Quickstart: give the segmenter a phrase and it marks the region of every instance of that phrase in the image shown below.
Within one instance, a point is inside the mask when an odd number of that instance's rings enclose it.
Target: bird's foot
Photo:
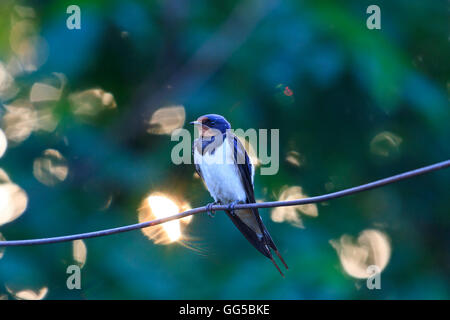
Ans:
[[[210,218],[214,218],[215,214],[215,210],[211,208],[213,207],[212,206],[221,204],[220,203],[219,201],[215,201],[215,202],[207,204],[206,207],[206,211],[208,215]]]
[[[228,205],[228,209],[233,217],[234,215],[235,217],[235,207],[234,209],[235,205],[236,205],[240,202],[239,201],[235,201],[233,202]]]

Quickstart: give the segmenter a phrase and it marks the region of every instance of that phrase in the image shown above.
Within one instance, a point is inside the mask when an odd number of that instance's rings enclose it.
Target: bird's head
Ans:
[[[227,129],[231,128],[230,124],[223,116],[215,114],[210,114],[199,117],[196,121],[192,121],[191,124],[195,125],[199,131],[201,136],[209,136],[216,135],[220,133],[225,133]]]

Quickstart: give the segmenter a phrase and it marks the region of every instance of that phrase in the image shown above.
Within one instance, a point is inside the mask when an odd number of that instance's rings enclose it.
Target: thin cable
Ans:
[[[290,206],[321,202],[354,194],[376,188],[413,177],[434,171],[450,167],[450,160],[446,160],[438,163],[403,173],[362,185],[323,195],[295,200],[285,201],[279,201],[245,204],[239,204],[235,205],[235,209],[257,208],[268,208],[284,206]],[[47,238],[23,240],[18,240],[0,241],[0,247],[17,246],[38,245],[63,242],[105,236],[158,225],[170,221],[182,218],[187,216],[205,212],[210,209],[216,210],[225,210],[229,209],[229,205],[215,205],[210,208],[206,206],[196,208],[171,216],[146,222],[135,224],[109,229],[79,234]]]

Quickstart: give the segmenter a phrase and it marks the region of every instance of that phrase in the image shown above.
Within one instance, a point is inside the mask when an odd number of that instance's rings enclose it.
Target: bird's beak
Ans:
[[[190,124],[195,125],[202,125],[202,123],[198,121],[193,121],[191,122],[190,123]]]

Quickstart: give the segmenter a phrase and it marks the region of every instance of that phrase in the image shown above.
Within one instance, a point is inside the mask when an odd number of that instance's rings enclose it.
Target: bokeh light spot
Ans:
[[[286,156],[286,161],[292,165],[298,167],[299,167],[304,164],[304,160],[302,157],[299,152],[295,151],[289,151]]]
[[[15,4],[14,9],[20,17],[25,18],[34,18],[36,17],[36,13],[34,9],[35,8],[25,6],[17,5],[16,6]]]
[[[277,207],[271,210],[271,219],[275,222],[281,223],[285,221],[296,227],[303,228],[303,223],[299,215],[303,214],[312,217],[318,217],[318,209],[316,204],[312,203],[308,204],[295,206]],[[280,195],[278,201],[283,201],[294,200],[298,199],[307,198],[300,186],[292,186],[290,187],[284,186]]]
[[[37,114],[32,106],[29,101],[25,100],[17,100],[10,104],[5,106],[6,112],[2,119],[2,127],[7,138],[11,142],[17,144],[23,141],[29,137],[33,130],[36,124],[37,120]]]
[[[36,291],[29,289],[15,291],[11,289],[8,287],[6,287],[7,290],[15,299],[20,300],[42,300],[46,296],[48,292],[48,288],[44,287]]]
[[[360,279],[368,278],[371,274],[367,272],[367,268],[372,265],[376,265],[381,271],[384,270],[388,263],[391,255],[391,246],[388,236],[384,233],[378,230],[373,229],[363,230],[356,241],[349,235],[344,235],[338,240],[331,240],[330,243],[337,252],[342,266],[345,272],[352,277]]]
[[[378,134],[371,140],[370,145],[370,151],[375,155],[382,157],[389,157],[398,155],[399,151],[399,147],[402,142],[402,138],[391,132],[385,131]]]
[[[0,259],[3,257],[5,249],[5,247],[0,247]],[[0,241],[6,241],[6,240],[2,234],[0,232]]]
[[[32,102],[53,101],[57,101],[61,98],[62,92],[64,88],[67,81],[65,75],[61,73],[53,73],[58,79],[60,83],[59,88],[52,85],[48,84],[44,82],[38,82],[34,83],[31,89],[30,96],[30,101]]]
[[[8,223],[18,218],[25,210],[27,206],[28,198],[24,190],[17,185],[10,182],[0,183],[0,226],[4,224]]]
[[[293,94],[292,90],[287,86],[283,89],[285,90],[283,91],[286,96],[292,96]]]
[[[87,248],[83,240],[76,240],[74,241],[73,242],[73,258],[76,263],[81,267],[79,268],[83,268],[86,262],[87,256]]]
[[[171,134],[175,129],[183,127],[185,120],[185,110],[184,106],[179,105],[175,106],[164,107],[159,109],[154,112],[149,122],[150,127],[147,131],[152,134],[160,134],[158,135],[167,134]]]
[[[6,101],[15,97],[19,91],[19,89],[15,84],[14,78],[13,77],[4,65],[0,62],[0,101],[2,100]]]
[[[4,130],[0,129],[0,159],[3,156],[7,148],[7,140],[6,136],[3,131]]]
[[[33,21],[29,19],[22,19],[13,24],[10,34],[10,44],[11,48],[20,61],[24,70],[30,72],[35,71],[46,62],[48,55],[48,45],[44,38],[40,37],[37,29]]]
[[[7,173],[1,168],[0,169],[0,184],[11,182],[11,181]]]
[[[46,149],[41,157],[35,159],[33,165],[33,173],[36,179],[42,183],[48,186],[53,186],[65,180],[68,174],[68,167],[66,159],[63,157],[59,151],[52,149]]]
[[[91,89],[71,94],[69,97],[71,104],[72,112],[77,115],[83,118],[87,118],[96,116],[101,112],[107,110],[115,109],[117,105],[113,95],[111,93],[107,92],[102,89],[97,88],[95,89]]]

